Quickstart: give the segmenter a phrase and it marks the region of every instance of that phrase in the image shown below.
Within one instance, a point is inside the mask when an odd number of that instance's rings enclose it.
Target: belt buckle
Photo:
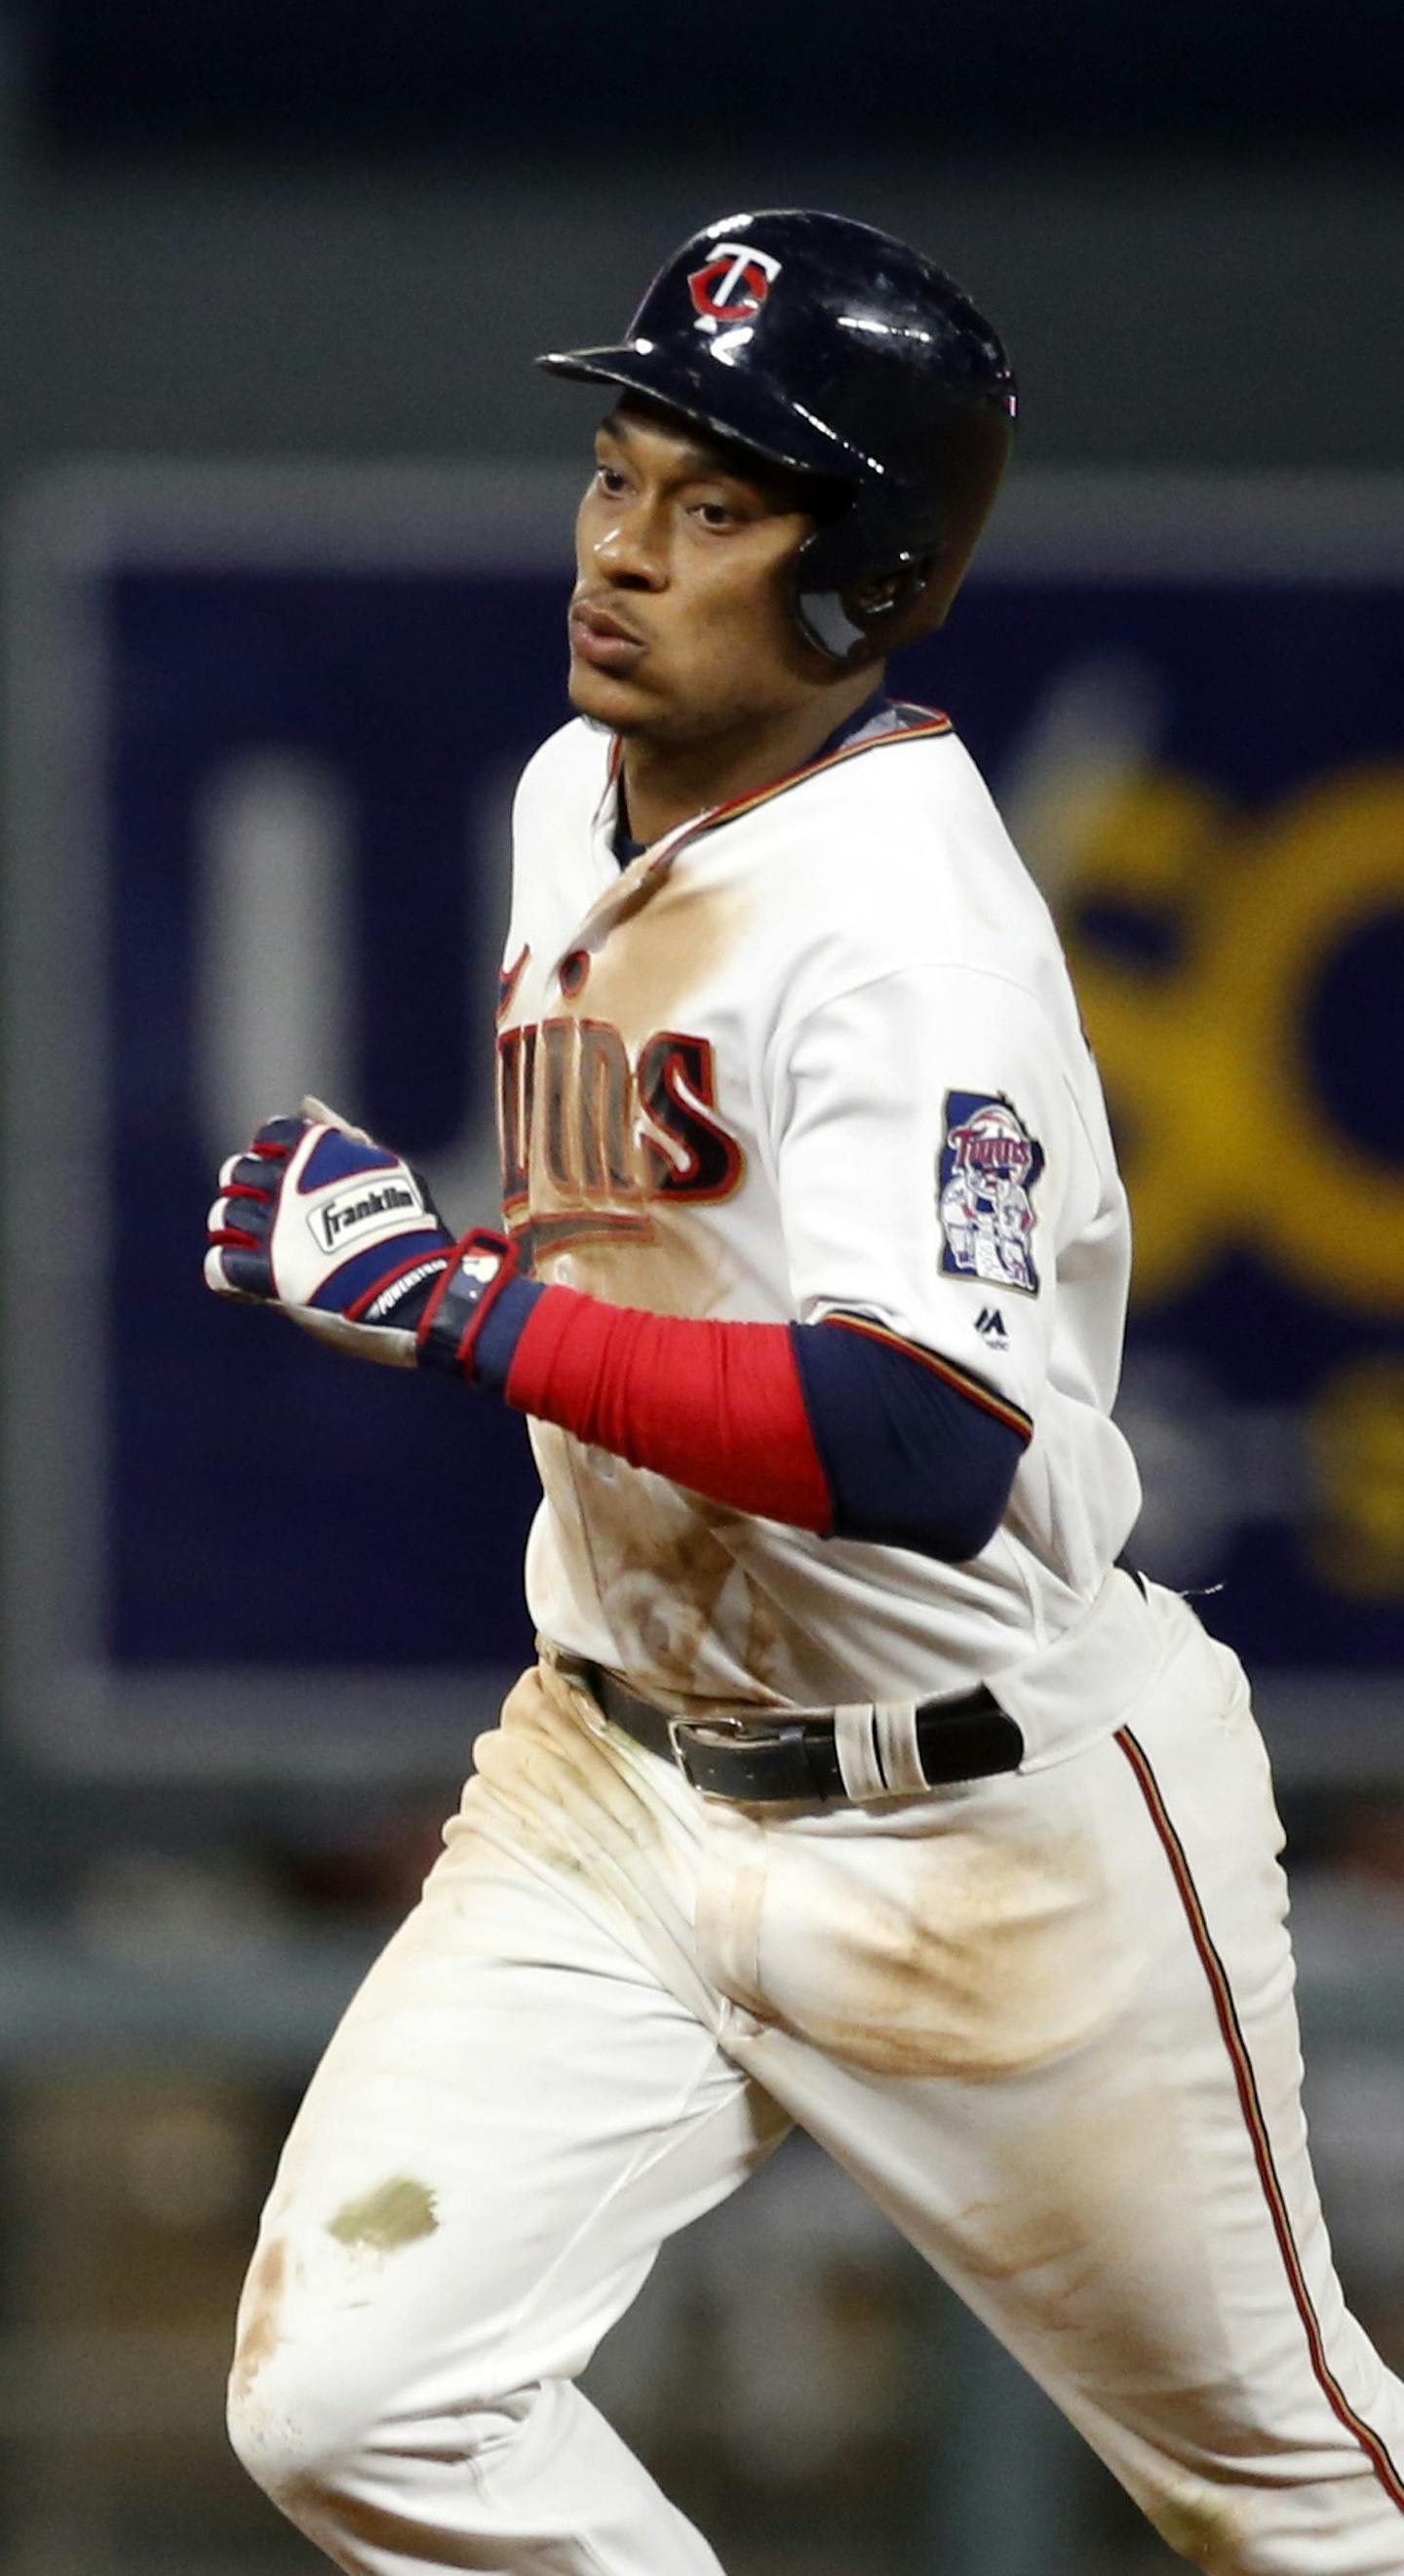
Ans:
[[[715,1749],[725,1749],[726,1742],[734,1742],[744,1736],[746,1730],[742,1720],[722,1718],[700,1719],[669,1715],[666,1722],[669,1740],[675,1762],[690,1786],[698,1786],[687,1757],[688,1747],[694,1739],[720,1738],[723,1742]]]

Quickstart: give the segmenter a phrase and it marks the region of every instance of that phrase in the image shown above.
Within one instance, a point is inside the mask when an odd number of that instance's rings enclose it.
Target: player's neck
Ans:
[[[664,743],[633,735],[624,740],[622,759],[622,783],[632,838],[647,847],[699,813],[754,793],[804,767],[872,694],[883,674],[871,664],[800,707],[698,742]]]

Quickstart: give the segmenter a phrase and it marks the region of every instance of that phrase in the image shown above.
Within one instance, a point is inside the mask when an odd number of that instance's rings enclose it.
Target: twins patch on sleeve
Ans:
[[[952,1089],[947,1094],[938,1186],[943,1275],[974,1278],[1036,1295],[1040,1284],[1033,1253],[1035,1214],[1031,1196],[1044,1167],[1045,1153],[1006,1097]]]

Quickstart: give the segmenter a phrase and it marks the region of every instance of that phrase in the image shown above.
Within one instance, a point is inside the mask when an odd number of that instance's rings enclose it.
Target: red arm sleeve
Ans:
[[[827,1534],[833,1521],[829,1485],[813,1436],[789,1326],[662,1317],[613,1305],[555,1285],[539,1293],[519,1337],[503,1391],[510,1405],[734,1509]]]

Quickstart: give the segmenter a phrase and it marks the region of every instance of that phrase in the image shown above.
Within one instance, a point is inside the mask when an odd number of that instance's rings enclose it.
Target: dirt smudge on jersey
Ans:
[[[706,1318],[719,1310],[740,1279],[739,1268],[714,1233],[685,1208],[669,1208],[655,1199],[648,1207],[648,1237],[584,1240],[538,1258],[536,1274],[613,1302],[672,1317]]]
[[[686,1505],[627,1474],[603,1479],[590,1504],[592,1545],[602,1608],[626,1658],[626,1669],[637,1687],[671,1706],[687,1707],[697,1688],[699,1669],[722,1628],[723,1597],[738,1578],[737,1560],[725,1539],[736,1516],[697,1497]]]
[[[402,2176],[390,2178],[358,2199],[345,2203],[326,2224],[325,2232],[347,2247],[385,2253],[396,2251],[435,2232],[438,2226],[435,2196],[422,2181]]]
[[[579,1442],[551,1425],[534,1424],[532,1442],[567,1583],[583,1600],[596,1599],[614,1643],[613,1667],[640,1695],[677,1714],[763,1715],[791,1705],[795,1676],[813,1660],[813,1639],[789,1618],[772,1588],[753,1574],[749,1560],[754,1525],[745,1516]]]
[[[281,2310],[287,2283],[288,2247],[285,2239],[275,2237],[260,2251],[251,2270],[245,2295],[245,2321],[239,2336],[230,2381],[231,2399],[239,2403],[247,2398],[258,2375],[277,2350],[280,2340]]]
[[[678,1023],[691,996],[726,969],[743,939],[755,902],[745,886],[709,884],[699,873],[689,873],[687,853],[682,855],[677,868],[652,884],[641,874],[638,896],[594,955],[591,973],[578,1006],[582,1016],[605,1016],[635,1045],[659,1030]]]
[[[779,1604],[752,1576],[745,1561],[749,1525],[745,1516],[696,1495],[684,1499],[658,1480],[608,1462],[600,1474],[595,1453],[586,1453],[577,1465],[580,1480],[590,1479],[587,1497],[592,1563],[601,1606],[620,1649],[621,1667],[636,1689],[678,1713],[760,1714],[785,1702],[784,1681],[804,1640],[791,1640]]]

